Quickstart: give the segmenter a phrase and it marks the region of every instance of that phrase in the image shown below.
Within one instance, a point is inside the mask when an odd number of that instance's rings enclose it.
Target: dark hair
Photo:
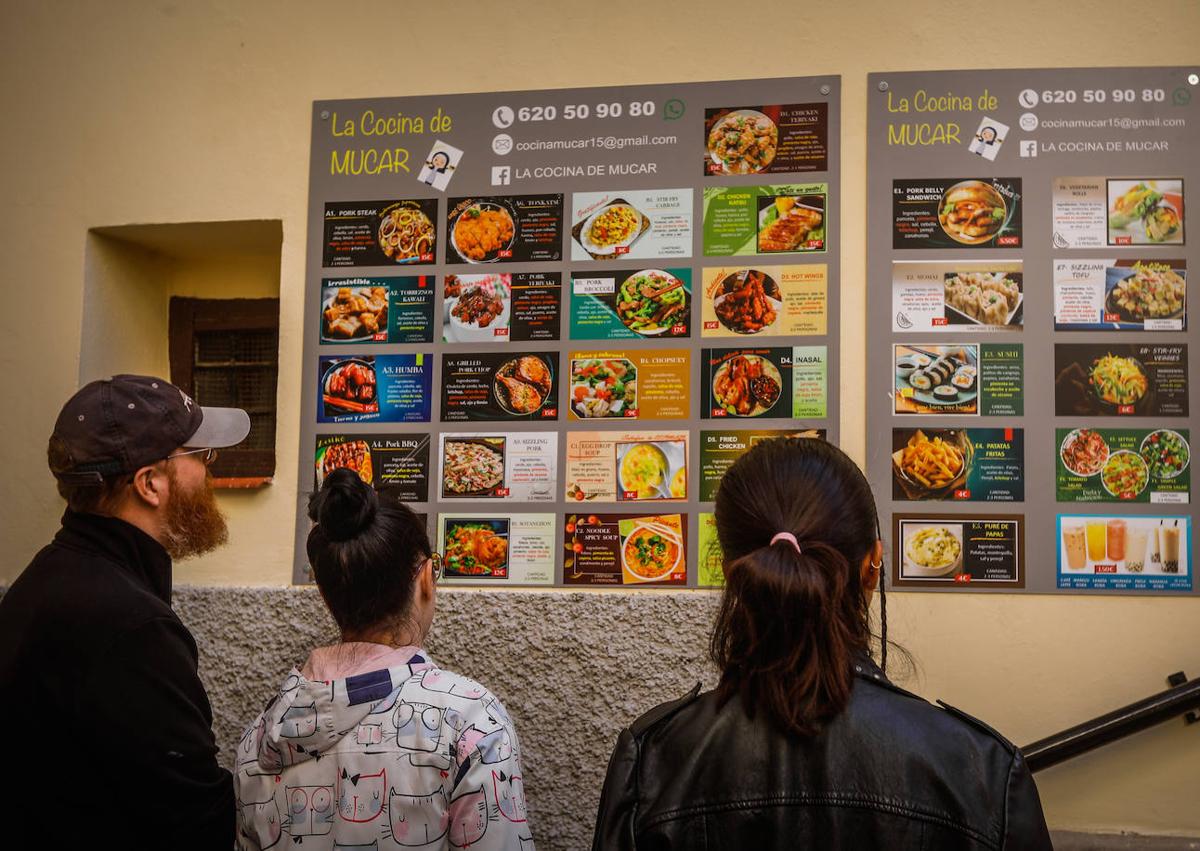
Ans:
[[[857,465],[836,446],[817,438],[788,438],[759,442],[724,473],[715,500],[715,522],[728,579],[710,643],[710,657],[723,672],[717,694],[721,704],[737,694],[751,718],[760,707],[777,726],[796,735],[811,735],[846,707],[853,684],[855,656],[869,655],[871,636],[868,614],[869,596],[863,585],[859,567],[878,539],[877,513],[869,485]],[[789,540],[770,541],[779,532],[792,533],[800,545],[799,553]],[[886,617],[884,613],[882,646],[886,648]]]
[[[132,481],[132,475],[124,474],[106,475],[100,482],[81,484],[69,484],[56,478],[57,491],[72,511],[83,513],[106,513],[111,509],[121,490]],[[65,442],[53,434],[49,439],[47,450],[48,466],[52,473],[70,472],[74,467],[75,462]]]
[[[410,508],[386,496],[379,495],[352,470],[339,467],[326,478],[320,490],[309,496],[308,515],[316,524],[308,534],[306,550],[316,583],[331,613],[343,634],[359,632],[405,618],[413,598],[413,580],[421,564],[433,553],[424,525]]]

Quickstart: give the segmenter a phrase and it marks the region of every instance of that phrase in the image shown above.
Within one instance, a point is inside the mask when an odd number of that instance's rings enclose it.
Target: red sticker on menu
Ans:
[[[493,335],[496,337],[507,337],[509,334],[509,328],[505,327],[506,328],[497,328],[493,329]]]
[[[969,489],[958,489],[954,491],[954,498],[956,499],[969,500],[971,497],[971,493]]]
[[[954,577],[955,583],[969,583],[972,578],[970,574],[964,573],[960,573]]]
[[[949,320],[944,317],[932,317],[931,320],[931,325],[936,326],[944,326],[949,324]]]
[[[629,246],[616,246],[614,249],[614,255],[623,255],[629,253]]]
[[[1011,235],[1009,236],[1001,236],[996,239],[996,244],[999,246],[1020,246],[1020,237],[1015,235]]]
[[[502,249],[497,252],[498,258],[505,259],[511,258],[513,255],[511,249]]]
[[[1123,415],[1130,415],[1134,413],[1134,405],[1120,405],[1117,409],[1118,414]]]
[[[1117,565],[1115,564],[1099,564],[1095,565],[1095,573],[1100,574],[1117,574]]]
[[[509,497],[511,494],[511,489],[506,487],[499,487],[495,489],[495,497]]]
[[[435,258],[433,253],[428,252],[420,254],[420,262],[425,263],[431,263],[435,262]]]

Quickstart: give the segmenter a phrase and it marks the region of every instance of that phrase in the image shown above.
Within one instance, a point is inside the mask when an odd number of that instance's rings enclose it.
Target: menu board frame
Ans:
[[[303,545],[311,525],[305,510],[314,479],[314,447],[321,436],[428,435],[427,501],[407,503],[425,519],[433,543],[445,518],[478,525],[490,553],[454,583],[500,588],[547,585],[541,572],[535,581],[519,582],[497,550],[508,529],[539,529],[553,515],[554,586],[564,586],[565,530],[571,516],[681,515],[687,579],[622,586],[643,589],[698,587],[701,518],[713,505],[700,499],[701,430],[815,432],[836,443],[840,435],[841,77],[823,76],[314,101],[312,114],[299,468],[293,582],[311,583]],[[734,348],[824,350],[824,416],[714,421],[700,410],[701,350]],[[686,496],[658,506],[621,497],[608,501],[566,488],[568,434],[586,432],[686,432]],[[432,375],[426,415],[418,422],[318,422],[314,414],[323,393],[319,358],[346,354],[382,358],[420,354]],[[433,281],[432,312],[411,342],[383,341],[383,301],[359,318],[356,305],[382,277]],[[501,498],[524,488],[510,451],[485,435],[555,434],[552,499]],[[713,231],[738,241],[735,253],[706,250],[705,190],[748,188],[755,209],[736,221],[730,216]],[[481,474],[455,486],[486,497],[445,499],[439,459],[444,433],[457,435],[459,455],[480,461]],[[349,314],[338,333],[357,336],[358,348],[329,341],[326,310]],[[587,335],[572,336],[571,305],[588,303]],[[633,283],[643,290],[640,312],[620,304]],[[322,281],[354,280],[352,293],[321,292]],[[455,370],[452,416],[445,411],[447,368]],[[749,126],[758,140],[746,148],[729,130]],[[680,288],[689,304],[686,323],[677,314]],[[370,392],[351,382],[348,405]],[[523,553],[542,552],[542,542],[525,539]],[[705,316],[724,333],[705,333]],[[652,448],[643,448],[641,461],[658,457]]]
[[[1197,406],[1177,402],[1179,380],[1197,369],[1197,332],[1173,302],[1121,308],[1110,289],[1127,278],[1131,287],[1140,267],[1179,283],[1200,259],[1200,240],[1184,238],[1184,191],[1200,186],[1200,91],[1184,67],[877,72],[868,77],[866,466],[884,530],[891,530],[888,582],[898,590],[937,593],[1031,593],[1197,595],[1192,581],[1155,575],[1147,560],[1146,581],[1127,579],[1122,559],[1091,559],[1063,572],[1063,518],[1076,538],[1088,518],[1126,518],[1132,528],[1151,519],[1171,527],[1195,515],[1185,486],[1143,486],[1138,451],[1152,430],[1171,439],[1158,465],[1172,476],[1181,461],[1166,455],[1197,427]],[[966,498],[961,448],[925,442],[905,460],[916,477],[906,480],[892,432],[918,430],[1013,429],[1024,433],[1023,499],[989,504]],[[952,406],[981,392],[982,369],[931,359],[933,374],[924,376],[913,351],[944,345],[1021,345],[1005,380],[1020,374],[1022,407],[1007,415],[957,415]],[[1019,583],[967,582],[965,522],[1020,517]],[[1068,475],[1059,456],[1069,431],[1084,474]],[[900,524],[915,521],[929,532],[912,546],[899,535]],[[900,391],[928,402],[916,414],[894,402]],[[907,580],[903,568],[936,574],[938,581],[923,583]],[[1111,371],[1133,389],[1101,390]],[[1153,359],[1147,352],[1169,349],[1172,360]],[[1190,537],[1190,565],[1196,561],[1195,536]]]

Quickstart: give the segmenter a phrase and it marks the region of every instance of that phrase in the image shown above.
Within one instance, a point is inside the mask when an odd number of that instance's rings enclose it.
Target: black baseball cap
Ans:
[[[247,436],[251,425],[248,415],[242,408],[201,407],[180,388],[161,378],[125,374],[87,384],[66,402],[57,419],[53,433],[67,449],[72,463],[68,468],[51,470],[59,480],[69,484],[99,484],[105,476],[129,473],[165,458],[179,447],[220,448],[236,445]]]

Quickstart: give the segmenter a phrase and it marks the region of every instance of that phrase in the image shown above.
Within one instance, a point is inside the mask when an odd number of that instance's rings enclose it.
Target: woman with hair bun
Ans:
[[[235,778],[240,849],[262,849],[304,842],[303,848],[399,847],[533,850],[534,844],[527,824],[519,744],[513,723],[499,700],[479,683],[439,668],[422,647],[434,616],[436,584],[441,574],[441,557],[432,551],[423,523],[407,506],[380,496],[351,470],[337,469],[309,499],[308,514],[315,523],[307,539],[307,555],[319,591],[339,629],[342,642],[313,650],[302,668],[292,670],[263,712],[246,731],[237,749]]]
[[[941,709],[891,684],[886,675],[886,610],[881,579],[883,549],[873,497],[862,472],[843,452],[823,440],[802,438],[762,441],[734,463],[723,477],[714,504],[726,584],[711,638],[710,655],[721,675],[716,689],[657,706],[621,733],[607,771],[593,849],[1049,849],[1051,845],[1035,785],[1018,749],[983,724],[945,704]],[[877,587],[881,598],[880,668],[871,658],[870,602]]]

